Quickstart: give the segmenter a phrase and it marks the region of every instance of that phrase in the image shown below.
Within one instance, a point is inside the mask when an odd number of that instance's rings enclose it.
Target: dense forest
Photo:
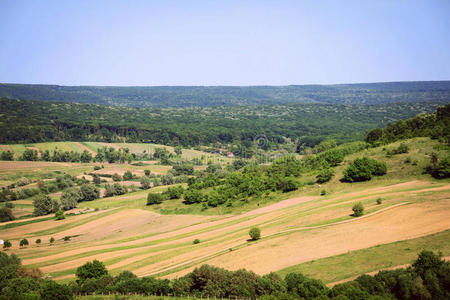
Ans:
[[[10,84],[0,84],[0,97],[5,97],[13,99],[23,99],[98,104],[137,107],[178,107],[201,106],[225,106],[300,103],[355,104],[374,104],[404,102],[447,102],[450,97],[450,81],[425,81],[423,82],[401,82],[325,85],[258,86],[239,87],[235,86],[169,86],[147,87],[66,86],[48,85]]]
[[[171,145],[189,146],[218,144],[225,145],[232,144],[247,147],[253,144],[256,137],[264,136],[263,147],[269,147],[289,141],[300,146],[313,147],[326,138],[333,138],[338,143],[364,139],[366,132],[373,128],[383,126],[401,119],[412,117],[419,113],[435,111],[440,103],[436,102],[395,103],[374,105],[336,104],[297,104],[218,107],[160,108],[138,108],[85,104],[22,100],[14,100],[0,97],[0,143],[26,143],[50,141],[62,141],[147,142]]]
[[[400,120],[395,123],[389,124],[384,128],[377,128],[372,130],[367,134],[366,139],[367,142],[375,145],[391,143],[398,140],[406,139],[416,137],[424,137],[428,136],[432,138],[437,139],[444,143],[450,143],[450,104],[446,105],[447,106],[438,107],[436,112],[427,114],[421,114],[415,117],[405,120]]]

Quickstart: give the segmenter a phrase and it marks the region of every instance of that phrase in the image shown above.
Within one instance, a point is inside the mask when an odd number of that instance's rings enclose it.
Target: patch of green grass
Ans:
[[[13,228],[25,225],[41,222],[50,220],[54,219],[54,218],[53,214],[52,216],[47,218],[35,219],[21,222],[9,223],[10,224],[2,225],[0,226],[0,230],[10,229]]]
[[[414,239],[400,241],[392,243],[379,245],[365,249],[358,250],[335,256],[320,259],[293,266],[277,271],[278,274],[283,277],[287,274],[293,272],[300,272],[310,277],[320,279],[327,283],[333,282],[370,272],[399,265],[408,264],[412,262],[416,259],[419,252],[423,250],[441,251],[445,257],[450,254],[450,229],[442,232]]]

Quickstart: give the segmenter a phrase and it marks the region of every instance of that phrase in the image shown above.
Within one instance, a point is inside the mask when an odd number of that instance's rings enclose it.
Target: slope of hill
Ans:
[[[48,101],[71,102],[138,107],[177,107],[200,106],[225,106],[271,104],[304,103],[353,104],[374,104],[404,102],[447,102],[450,97],[450,81],[427,81],[425,82],[398,82],[328,85],[257,86],[238,87],[234,86],[175,86],[141,87],[67,86],[19,84],[0,84],[0,97],[6,97],[16,99],[43,100]]]

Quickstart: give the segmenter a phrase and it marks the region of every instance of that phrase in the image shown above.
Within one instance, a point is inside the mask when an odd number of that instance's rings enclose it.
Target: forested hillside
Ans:
[[[161,144],[186,146],[220,144],[233,144],[249,147],[257,136],[264,136],[265,141],[263,146],[267,147],[284,143],[288,140],[300,146],[314,146],[326,138],[333,138],[339,143],[363,139],[367,131],[375,127],[384,126],[388,123],[414,116],[419,113],[434,111],[439,103],[403,103],[371,105],[294,104],[222,107],[168,108],[138,108],[69,103],[14,100],[0,97],[0,143],[24,143],[48,141],[64,141],[149,142]]]
[[[64,86],[50,85],[10,84],[0,84],[0,97],[5,97],[13,99],[21,99],[84,103],[138,107],[177,107],[200,106],[225,106],[271,104],[303,103],[362,104],[374,104],[404,102],[447,102],[450,97],[450,81],[428,81],[426,82],[399,82],[329,85],[302,85],[280,86],[247,86],[243,87],[233,86],[169,86],[147,87]]]

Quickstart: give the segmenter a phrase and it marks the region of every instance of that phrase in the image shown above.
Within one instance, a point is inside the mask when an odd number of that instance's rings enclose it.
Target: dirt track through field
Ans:
[[[85,150],[93,156],[91,157],[95,157],[96,156],[96,152],[84,145],[78,142],[72,142],[77,146],[83,151]]]

